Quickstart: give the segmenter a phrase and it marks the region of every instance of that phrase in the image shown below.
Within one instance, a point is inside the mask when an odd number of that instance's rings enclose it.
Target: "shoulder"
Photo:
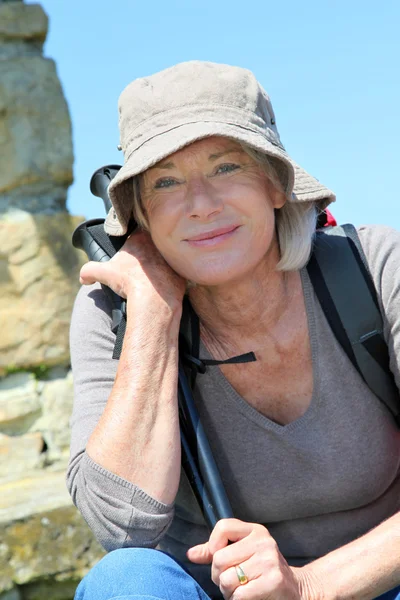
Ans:
[[[357,228],[357,232],[363,249],[376,287],[379,292],[385,292],[385,288],[393,288],[400,280],[400,231],[388,226],[380,225],[364,225]]]
[[[377,225],[375,226],[363,226],[358,229],[358,233],[376,289],[383,319],[385,339],[388,345],[390,361],[390,368],[394,375],[397,387],[400,391],[400,232],[390,227]]]
[[[112,322],[112,318],[111,314],[112,310],[111,304],[100,284],[97,283],[89,286],[82,286],[77,295],[75,301],[72,314],[70,328],[70,340],[71,352],[75,351],[80,355],[83,349],[87,348],[88,344],[92,347],[105,346],[108,348],[114,344],[115,340],[115,336],[111,330]]]
[[[73,320],[80,319],[86,319],[90,321],[93,319],[99,320],[109,324],[111,320],[111,305],[104,291],[99,283],[87,286],[82,286],[78,292],[74,304],[72,318]]]
[[[389,226],[381,225],[363,225],[357,228],[357,232],[361,242],[364,252],[372,257],[378,255],[382,256],[386,254],[400,249],[400,231],[397,230]]]
[[[400,310],[400,231],[386,225],[363,225],[357,228],[357,232],[377,294],[382,314],[390,320],[393,327],[398,320]],[[339,271],[346,268],[345,257],[334,263]],[[333,229],[326,235],[336,234]],[[338,234],[342,235],[338,228]],[[332,255],[332,263],[334,258]]]

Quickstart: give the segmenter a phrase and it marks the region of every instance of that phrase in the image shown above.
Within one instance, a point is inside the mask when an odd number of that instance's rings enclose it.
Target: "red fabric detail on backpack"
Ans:
[[[325,225],[325,227],[330,226],[337,226],[337,222],[333,215],[332,214],[328,209],[325,209],[325,212],[327,217],[327,221]]]

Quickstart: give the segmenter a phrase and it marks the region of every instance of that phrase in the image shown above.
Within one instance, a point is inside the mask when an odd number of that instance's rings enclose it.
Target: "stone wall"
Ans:
[[[70,500],[65,484],[65,471],[68,458],[69,421],[72,405],[72,380],[69,368],[68,331],[73,301],[79,285],[78,275],[84,256],[71,247],[71,232],[83,218],[70,216],[66,210],[67,190],[72,181],[73,160],[70,117],[54,62],[41,54],[47,31],[47,16],[39,5],[26,5],[20,0],[0,0],[0,196],[0,305],[1,325],[0,348],[0,600],[71,600],[78,580],[104,554]]]

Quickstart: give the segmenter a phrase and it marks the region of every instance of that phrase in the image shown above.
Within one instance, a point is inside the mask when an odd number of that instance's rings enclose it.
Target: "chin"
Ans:
[[[205,265],[197,269],[186,270],[185,274],[181,275],[190,283],[190,287],[201,286],[218,286],[232,283],[246,277],[246,275],[255,267],[247,268],[246,269],[243,264],[240,265],[227,265],[216,267],[205,268]]]
[[[224,285],[239,281],[246,278],[253,273],[265,256],[266,249],[264,247],[260,248],[248,248],[246,252],[238,248],[233,251],[225,253],[216,253],[212,255],[204,253],[202,256],[190,256],[182,254],[178,256],[163,256],[168,263],[181,277],[195,285],[202,286],[217,286]]]

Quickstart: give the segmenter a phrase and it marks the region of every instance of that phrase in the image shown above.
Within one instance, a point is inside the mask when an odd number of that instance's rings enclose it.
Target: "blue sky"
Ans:
[[[400,20],[400,2],[396,0],[279,1],[255,0],[251,2],[172,0],[167,2],[126,0],[41,0],[50,20],[50,31],[45,47],[45,55],[55,60],[71,114],[75,154],[74,183],[69,192],[68,207],[71,213],[93,218],[105,214],[100,200],[91,196],[88,185],[92,171],[105,164],[120,163],[123,159],[116,147],[119,141],[117,118],[117,103],[120,92],[133,79],[153,73],[181,61],[196,59],[239,65],[251,69],[271,96],[282,141],[293,158],[337,194],[337,202],[331,209],[340,222],[391,224],[400,230],[398,190],[400,122],[400,37],[398,31]]]

